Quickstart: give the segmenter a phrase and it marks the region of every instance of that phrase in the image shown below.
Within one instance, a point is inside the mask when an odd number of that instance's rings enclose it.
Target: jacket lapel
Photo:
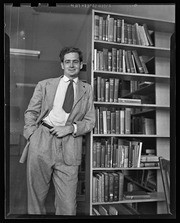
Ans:
[[[56,78],[51,81],[48,82],[46,87],[46,91],[47,105],[49,110],[51,110],[53,106],[54,99],[56,92],[60,79],[62,76],[58,77],[60,78]]]
[[[77,83],[77,87],[76,90],[77,94],[76,98],[74,102],[73,109],[75,106],[82,97],[84,94],[86,90],[85,85],[80,79]]]

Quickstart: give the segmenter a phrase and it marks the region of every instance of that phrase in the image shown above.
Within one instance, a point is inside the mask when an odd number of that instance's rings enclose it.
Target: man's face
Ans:
[[[65,61],[61,62],[61,66],[63,70],[64,68],[64,75],[70,78],[70,77],[72,78],[73,76],[73,78],[77,77],[80,71],[81,68],[82,70],[82,62],[80,62],[79,58],[79,54],[74,52],[71,53],[65,54],[64,59],[64,60]]]

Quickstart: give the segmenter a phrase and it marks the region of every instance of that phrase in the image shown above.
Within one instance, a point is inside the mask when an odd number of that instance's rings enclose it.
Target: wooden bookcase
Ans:
[[[134,95],[148,95],[150,92],[153,93],[153,98],[154,102],[150,103],[141,102],[141,104],[125,103],[112,102],[94,101],[95,108],[102,107],[109,109],[113,107],[117,109],[129,107],[130,109],[138,108],[142,110],[139,115],[145,115],[150,113],[150,116],[153,116],[155,123],[155,134],[141,134],[136,133],[124,134],[117,134],[113,133],[107,134],[94,134],[94,130],[90,133],[89,142],[87,141],[89,149],[87,149],[86,160],[86,202],[87,214],[93,215],[93,207],[99,208],[100,204],[106,207],[109,205],[113,205],[122,210],[122,204],[135,203],[137,206],[144,203],[155,211],[153,213],[158,214],[165,213],[164,195],[163,193],[162,180],[160,175],[159,166],[153,167],[118,167],[112,168],[99,167],[97,168],[93,167],[93,144],[95,140],[107,139],[111,140],[115,138],[119,139],[143,141],[143,152],[146,148],[146,146],[152,144],[157,156],[162,156],[167,159],[170,159],[170,40],[171,36],[174,31],[174,23],[163,21],[109,12],[96,10],[92,10],[92,30],[91,53],[91,60],[90,64],[91,76],[91,84],[95,92],[97,88],[94,84],[94,79],[98,77],[107,78],[117,78],[121,81],[148,81],[152,82],[152,86],[146,86],[122,96],[125,98],[133,98]],[[133,171],[139,172],[149,170],[147,169],[155,171],[156,175],[156,190],[152,193],[150,198],[146,199],[128,200],[123,198],[123,200],[110,202],[93,202],[93,177],[95,173],[104,172],[113,172],[122,171],[130,176]],[[152,34],[153,44],[152,46],[138,45],[113,41],[95,39],[95,15],[101,16],[105,20],[108,16],[114,18],[114,20],[120,19],[120,20],[124,19],[124,22],[128,24],[133,24],[137,23],[142,26],[145,23]],[[103,51],[103,48],[107,48],[109,52],[113,48],[127,50],[136,50],[138,54],[149,58],[153,58],[153,67],[154,73],[148,73],[148,74],[136,72],[137,73],[99,70],[94,69],[95,65],[94,54],[94,50]]]

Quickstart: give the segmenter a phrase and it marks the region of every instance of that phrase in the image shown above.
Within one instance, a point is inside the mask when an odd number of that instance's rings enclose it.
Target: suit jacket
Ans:
[[[87,133],[91,131],[94,127],[95,123],[95,111],[93,101],[93,93],[91,85],[90,85],[79,80],[77,84],[77,96],[74,102],[74,104],[71,112],[66,123],[67,125],[74,123],[77,125],[77,130],[76,134],[70,134],[62,138],[63,155],[65,163],[69,165],[78,165],[81,163],[82,141],[82,136]],[[31,138],[30,137],[38,127],[42,119],[46,117],[52,109],[55,95],[58,84],[61,77],[48,79],[38,82],[36,87],[27,109],[25,112],[25,123],[23,135],[28,140],[26,146],[23,151],[20,161],[22,164],[26,159]]]

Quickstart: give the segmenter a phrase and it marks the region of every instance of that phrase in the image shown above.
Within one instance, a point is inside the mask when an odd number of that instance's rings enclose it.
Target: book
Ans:
[[[130,73],[131,72],[130,65],[129,58],[127,54],[127,51],[125,51],[125,60],[126,68],[126,72]]]
[[[133,73],[135,73],[135,68],[132,58],[131,51],[129,50],[127,50],[127,55],[129,63],[130,68],[130,72]]]
[[[99,75],[97,78],[97,98],[96,96],[97,100],[97,101],[101,101],[101,78]]]
[[[97,202],[97,179],[94,175],[93,177],[92,181],[93,179],[92,186],[92,202]]]
[[[96,208],[94,206],[92,209],[92,214],[95,215],[100,215],[100,214]]]
[[[155,134],[155,120],[152,118],[143,117],[143,130],[144,134],[148,135]]]
[[[103,78],[101,78],[100,87],[100,97],[102,102],[105,101],[105,79]]]
[[[94,25],[94,39],[97,40],[99,39],[99,16],[97,15],[95,15],[94,20],[95,24]]]
[[[120,109],[120,134],[124,134],[125,132],[125,122],[124,121],[125,117],[125,113],[124,109]]]
[[[113,201],[118,201],[119,199],[119,175],[117,173],[113,172],[112,175],[113,173],[114,180],[114,184],[113,187],[114,185],[113,190]]]
[[[112,52],[108,51],[108,71],[112,71]]]
[[[114,175],[112,173],[108,173],[108,181],[109,179],[108,183],[109,195],[109,200],[108,198],[109,202],[113,202],[114,194]]]
[[[125,111],[125,134],[131,134],[131,108],[126,107],[124,111]]]
[[[107,48],[103,48],[103,70],[108,71],[108,49]]]
[[[97,149],[96,145],[97,145],[96,141],[93,141],[93,168],[97,167]]]
[[[123,200],[124,186],[124,174],[123,173],[119,171],[118,173],[119,179],[119,201]]]
[[[113,38],[114,30],[114,18],[112,17],[108,17],[108,41],[113,42],[114,36]]]
[[[141,99],[125,98],[118,98],[118,103],[130,103],[141,104]]]
[[[113,78],[109,78],[109,101],[112,102],[114,101],[114,85],[115,79]]]
[[[103,17],[101,16],[99,16],[99,40],[102,40],[103,38]]]
[[[104,176],[104,202],[108,202],[109,200],[109,195],[108,182],[109,182],[108,177],[108,173],[107,172],[103,172]]]
[[[101,161],[101,143],[102,142],[98,141],[96,143],[96,167],[100,167]]]
[[[121,20],[119,19],[117,19],[117,34],[116,32],[117,36],[117,42],[119,42],[120,44],[121,40]]]
[[[150,198],[150,194],[149,193],[145,191],[136,190],[134,191],[130,191],[124,192],[124,198],[127,199],[149,199]]]
[[[134,56],[135,61],[138,69],[139,73],[144,73],[144,71],[142,65],[142,64],[137,53],[137,50],[132,50],[132,52]]]
[[[144,62],[143,56],[139,56],[139,58],[141,62],[142,66],[144,70],[144,73],[148,74],[149,73],[147,68],[146,65],[145,60]]]
[[[109,85],[110,87],[109,79],[105,79],[105,102],[109,102],[109,87],[110,89]]]
[[[144,23],[143,26],[148,40],[150,46],[151,46],[155,45],[153,43],[153,41],[150,34],[148,29],[147,24]]]
[[[101,150],[100,163],[100,167],[105,167],[105,140],[101,139]]]
[[[114,19],[114,23],[113,32],[113,41],[116,42],[117,42],[117,21],[118,20]]]
[[[109,208],[108,213],[109,211],[109,215],[118,215],[118,211],[114,206],[110,205],[107,207]]]
[[[112,50],[112,71],[115,72],[117,71],[117,49],[113,47]]]
[[[114,80],[114,93],[113,100],[114,102],[118,102],[118,98],[119,88],[119,80],[120,79],[116,78]]]
[[[132,35],[132,25],[131,24],[127,24],[127,40],[128,44],[133,44]]]
[[[101,205],[99,205],[99,211],[100,215],[108,215],[108,210],[107,212],[106,208]]]

